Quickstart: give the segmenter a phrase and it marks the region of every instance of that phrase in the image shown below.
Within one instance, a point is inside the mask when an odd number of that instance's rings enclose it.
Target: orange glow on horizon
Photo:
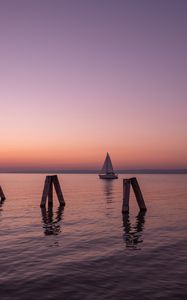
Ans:
[[[179,168],[185,168],[184,158],[186,154],[185,152],[185,148],[181,149],[171,149],[174,151],[168,151],[168,148],[163,148],[158,145],[150,144],[152,145],[141,145],[137,147],[136,145],[127,147],[124,146],[119,148],[116,146],[110,146],[110,149],[103,149],[106,147],[102,146],[97,149],[89,145],[80,145],[72,147],[56,147],[44,145],[21,147],[22,146],[6,149],[5,147],[1,148],[1,152],[0,163],[1,167],[16,168],[40,169],[44,168],[55,169],[100,169],[103,163],[107,151],[109,152],[115,169],[147,169],[151,168],[156,169],[162,169],[166,168],[170,169]],[[180,155],[176,156],[175,152],[180,152]]]

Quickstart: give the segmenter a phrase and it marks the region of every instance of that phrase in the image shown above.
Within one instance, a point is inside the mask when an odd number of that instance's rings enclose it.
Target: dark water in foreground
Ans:
[[[59,175],[66,204],[65,210],[59,209],[56,200],[53,210],[41,210],[39,206],[45,175],[22,175],[0,174],[0,182],[7,197],[4,203],[0,205],[0,296],[2,300],[59,299],[79,299],[83,300],[110,299],[185,299],[187,295],[186,288],[186,281],[187,243],[186,239],[187,175],[136,175],[142,188],[148,210],[146,214],[138,214],[138,208],[132,193],[130,204],[130,213],[128,217],[123,218],[121,213],[122,199],[122,178],[129,178],[129,175],[121,175],[118,180],[106,182],[98,179],[97,175]]]

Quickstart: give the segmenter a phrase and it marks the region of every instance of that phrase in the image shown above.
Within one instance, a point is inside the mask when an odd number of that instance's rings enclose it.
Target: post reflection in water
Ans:
[[[64,208],[65,207],[59,206],[54,217],[53,208],[54,207],[48,207],[48,209],[47,209],[44,207],[41,208],[41,212],[42,216],[44,233],[46,235],[58,235],[61,231],[61,222],[63,218],[63,214]]]
[[[124,214],[123,215],[123,224],[124,232],[123,237],[127,248],[135,249],[140,249],[140,245],[143,241],[142,237],[142,233],[144,228],[145,220],[145,216],[146,212],[144,211],[140,211],[138,215],[136,217],[136,222],[135,226],[132,227],[128,213]]]
[[[0,198],[0,212],[3,211],[2,207],[3,207],[5,200]]]
[[[1,215],[3,211],[3,207],[5,200],[0,198],[0,223],[2,221],[1,217],[3,216]]]

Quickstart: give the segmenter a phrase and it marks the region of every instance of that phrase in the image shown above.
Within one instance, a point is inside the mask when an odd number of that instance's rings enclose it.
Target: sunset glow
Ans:
[[[182,169],[187,168],[187,139],[186,135],[187,123],[187,58],[187,34],[186,1],[63,1],[51,1],[47,0],[27,1],[0,1],[0,34],[1,38],[0,69],[1,86],[0,91],[0,145],[0,170],[12,170],[68,169],[100,169],[107,151],[110,153],[115,169]]]

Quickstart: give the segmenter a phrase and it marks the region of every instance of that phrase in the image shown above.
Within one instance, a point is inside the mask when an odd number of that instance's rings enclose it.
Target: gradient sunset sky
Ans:
[[[187,0],[38,0],[0,0],[0,153],[0,170],[26,170],[48,168],[73,169],[100,169],[107,151],[109,152],[116,169],[164,169],[187,168]]]

